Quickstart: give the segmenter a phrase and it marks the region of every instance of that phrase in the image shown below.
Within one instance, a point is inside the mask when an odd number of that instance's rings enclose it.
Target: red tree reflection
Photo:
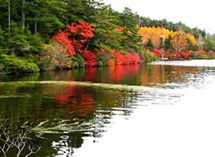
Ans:
[[[58,104],[57,106],[63,108],[64,108],[71,114],[77,116],[85,116],[94,112],[95,110],[94,102],[95,102],[93,95],[93,93],[92,93],[83,87],[79,86],[70,85],[64,90],[58,93],[61,93],[56,97],[55,98]]]
[[[127,78],[135,77],[135,75],[137,75],[140,68],[140,64],[135,64],[131,65],[123,65],[113,66],[109,67],[109,70],[111,77],[112,80],[121,81],[124,79],[129,79]]]
[[[84,78],[86,78],[83,80],[88,81],[95,81],[96,79],[96,74],[97,68],[93,67],[89,68],[87,68],[86,71]]]

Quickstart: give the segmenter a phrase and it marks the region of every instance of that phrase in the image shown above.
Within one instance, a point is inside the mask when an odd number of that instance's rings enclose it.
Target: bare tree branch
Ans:
[[[14,127],[9,123],[7,122],[10,120],[6,119],[3,119],[0,117],[0,155],[3,155],[4,157],[8,157],[10,152],[10,151],[15,150],[17,151],[16,157],[24,156],[27,157],[33,154],[35,154],[39,151],[41,147],[37,145],[35,145],[29,144],[29,140],[27,140],[27,137],[30,132],[26,129],[21,129],[19,133],[17,134],[14,133]]]

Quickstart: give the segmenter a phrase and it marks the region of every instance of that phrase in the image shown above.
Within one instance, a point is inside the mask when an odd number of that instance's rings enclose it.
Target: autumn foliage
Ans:
[[[93,52],[88,50],[84,50],[83,52],[82,50],[82,55],[86,62],[86,66],[88,67],[92,67],[97,65],[96,61],[96,57],[94,53]]]
[[[139,61],[141,61],[139,56],[135,56],[131,54],[126,54],[128,55],[121,54],[120,52],[116,52],[112,55],[114,56],[116,61],[115,60],[115,64],[136,64],[141,62]]]
[[[66,49],[69,56],[74,57],[78,54],[77,53],[81,55],[84,60],[87,67],[90,67],[97,66],[97,57],[101,57],[102,56],[97,56],[93,51],[89,50],[88,49],[90,42],[90,38],[94,38],[94,32],[95,30],[90,24],[83,21],[79,21],[79,23],[72,23],[69,25],[67,25],[65,30],[59,30],[59,32],[54,36],[53,37],[54,40],[63,45]],[[109,58],[109,65],[124,64],[135,64],[141,62],[140,58],[138,54],[132,55],[134,54],[126,54],[126,55],[116,51],[117,50],[112,50],[111,56]],[[113,29],[119,33],[121,33],[124,31],[124,27],[119,27],[121,28],[107,28],[109,29]],[[97,54],[107,53],[106,51],[102,51],[102,48]]]
[[[182,30],[176,31],[171,31],[162,27],[140,27],[139,29],[139,33],[142,37],[142,42],[144,46],[144,47],[153,49],[149,52],[158,57],[163,57],[175,60],[180,59],[188,59],[191,55],[196,54],[198,54],[198,42],[194,36],[195,35],[193,35]]]
[[[162,57],[162,52],[160,50],[156,49],[153,49],[155,50],[151,53],[158,57]]]
[[[67,29],[63,30],[65,31],[60,30],[54,37],[53,35],[53,39],[60,43],[64,45],[67,50],[67,53],[71,56],[75,56],[77,52],[78,53],[84,58],[86,62],[86,66],[95,66],[97,65],[96,61],[96,57],[94,53],[93,53],[89,50],[86,49],[88,48],[87,43],[90,41],[88,40],[94,36],[93,32],[95,29],[90,26],[90,24],[83,21],[79,21],[79,23],[72,23],[69,25],[67,25]]]
[[[82,52],[86,49],[86,44],[90,38],[91,38],[94,36],[93,32],[95,29],[90,26],[89,23],[87,23],[83,21],[79,21],[79,24],[75,23],[71,23],[70,25],[67,25],[67,29],[63,30],[65,31],[60,30],[54,37],[53,35],[53,39],[57,41],[65,46],[69,55],[72,56],[76,54],[77,52],[81,53]]]
[[[163,45],[161,44],[166,44],[164,43],[170,36],[174,39],[172,40],[177,40],[181,42],[183,42],[187,40],[185,39],[189,39],[192,43],[193,45],[197,45],[198,42],[197,41],[193,35],[189,33],[187,33],[181,30],[179,31],[171,31],[162,27],[140,27],[139,29],[139,33],[142,37],[143,44],[146,44],[148,41],[150,39],[155,47],[156,48],[158,49],[159,48]],[[181,39],[182,41],[180,41]],[[184,42],[186,43],[188,42]]]
[[[91,43],[90,39],[94,37],[95,30],[89,23],[82,21],[77,22],[79,23],[74,23],[74,22],[69,25],[67,25],[65,30],[60,30],[53,38],[54,40],[63,45],[66,49],[68,55],[73,58],[79,55],[84,61],[85,66],[89,67],[93,67],[99,65],[107,65],[132,64],[136,64],[141,62],[140,55],[136,52],[133,51],[132,53],[124,52],[123,53],[118,50],[114,49],[110,50],[103,48],[97,49],[97,48],[93,50],[90,46]],[[161,27],[139,27],[139,33],[142,37],[142,41],[143,47],[147,48],[151,46],[154,49],[150,49],[149,53],[153,55],[161,58],[165,57],[171,59],[188,59],[192,53],[196,53],[196,51],[192,51],[193,47],[197,47],[198,43],[194,36],[181,30],[175,32]],[[122,27],[116,28],[108,27],[106,29],[110,30],[113,29],[121,35],[126,28]],[[106,34],[106,38],[112,39],[112,36],[110,34]],[[119,37],[118,41],[122,41],[124,39]],[[103,60],[107,63],[102,63]],[[122,42],[118,42],[119,45]],[[91,50],[87,49],[90,47]],[[131,36],[134,34],[130,34]]]

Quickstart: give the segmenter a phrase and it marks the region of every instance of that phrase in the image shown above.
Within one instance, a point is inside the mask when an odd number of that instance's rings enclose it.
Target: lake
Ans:
[[[9,147],[7,154],[11,157],[15,156],[19,149],[22,156],[29,154],[32,156],[41,157],[122,157],[189,157],[194,156],[211,157],[215,157],[215,107],[214,102],[215,80],[215,60],[193,60],[191,61],[175,61],[155,62],[148,64],[114,66],[99,68],[76,69],[67,71],[50,72],[46,72],[39,74],[29,74],[18,76],[10,76],[0,75],[0,140],[0,148],[6,150],[6,143],[15,143],[15,147]],[[0,150],[0,155],[4,154]]]

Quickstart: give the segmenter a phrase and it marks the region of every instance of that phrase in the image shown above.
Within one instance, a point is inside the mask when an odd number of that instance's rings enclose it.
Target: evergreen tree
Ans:
[[[152,51],[154,50],[154,46],[151,40],[150,38],[145,46],[145,48],[150,50],[151,51]]]
[[[168,35],[170,36],[165,40],[164,50],[167,51],[170,49],[172,49],[171,40],[172,40],[172,36]]]
[[[141,42],[141,38],[138,32],[139,30],[139,28],[137,26],[138,22],[134,14],[130,9],[126,7],[123,12],[120,16],[120,21],[121,21],[124,28],[125,28],[123,32],[124,38],[122,42],[122,46],[126,48],[127,49],[134,49],[136,51],[140,51]]]

